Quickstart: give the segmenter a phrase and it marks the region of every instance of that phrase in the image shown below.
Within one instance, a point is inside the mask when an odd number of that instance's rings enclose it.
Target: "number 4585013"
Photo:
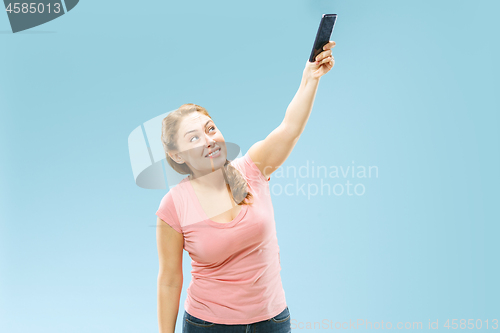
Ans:
[[[483,322],[480,318],[474,321],[474,319],[467,319],[469,320],[463,319],[451,319],[452,322],[450,326],[450,320],[449,318],[443,326],[447,328],[456,329],[460,328],[461,329],[479,329],[483,328]],[[486,329],[490,328],[494,329],[498,329],[498,319],[493,319],[491,322],[491,327],[488,321],[489,320],[485,320],[485,327]],[[459,323],[456,322],[459,321]]]
[[[51,5],[50,3],[46,4],[42,3],[9,3],[7,7],[6,6],[6,11],[10,13],[44,13],[46,9],[48,13],[59,13],[61,10],[61,3],[55,3]]]

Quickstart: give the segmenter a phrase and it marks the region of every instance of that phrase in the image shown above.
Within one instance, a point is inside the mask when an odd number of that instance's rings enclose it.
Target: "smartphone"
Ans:
[[[315,62],[315,57],[323,51],[323,46],[327,44],[330,40],[330,37],[334,27],[337,18],[337,14],[323,14],[320,23],[314,43],[313,48],[310,55],[309,62]]]

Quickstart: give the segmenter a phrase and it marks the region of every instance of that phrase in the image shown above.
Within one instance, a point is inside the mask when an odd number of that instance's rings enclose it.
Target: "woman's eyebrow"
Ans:
[[[194,132],[198,130],[196,129],[192,130],[191,130],[185,133],[185,136],[191,132]],[[205,128],[211,121],[212,123],[212,120],[208,120],[205,125]]]

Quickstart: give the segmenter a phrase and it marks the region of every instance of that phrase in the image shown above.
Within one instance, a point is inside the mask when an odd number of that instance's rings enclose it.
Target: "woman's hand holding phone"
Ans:
[[[304,75],[309,78],[314,79],[318,79],[329,71],[333,68],[335,62],[334,58],[332,54],[332,49],[337,44],[333,41],[328,41],[330,42],[323,46],[323,51],[316,56],[315,62],[310,62],[308,59],[306,66],[304,70]]]

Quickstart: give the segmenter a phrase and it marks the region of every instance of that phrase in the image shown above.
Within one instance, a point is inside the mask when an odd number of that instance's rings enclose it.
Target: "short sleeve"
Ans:
[[[233,161],[233,165],[246,175],[246,177],[252,180],[257,180],[266,183],[270,182],[270,178],[265,178],[261,171],[250,157],[248,151],[244,156]]]
[[[180,225],[179,220],[172,195],[172,189],[162,198],[159,208],[156,213],[156,215],[169,225],[175,230],[180,233],[182,233],[182,229]]]

